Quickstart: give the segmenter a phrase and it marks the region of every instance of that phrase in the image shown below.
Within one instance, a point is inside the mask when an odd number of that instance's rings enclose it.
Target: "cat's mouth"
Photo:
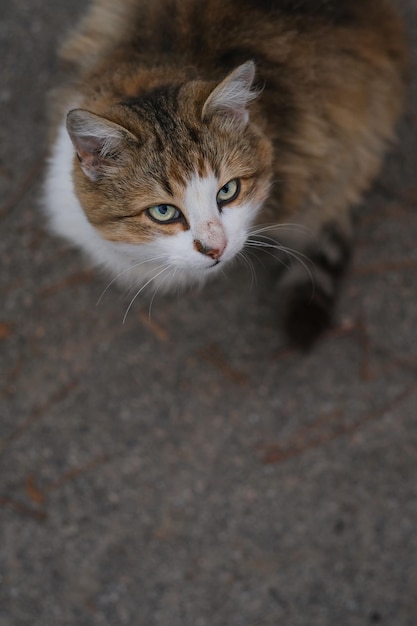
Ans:
[[[211,269],[218,265],[221,261],[218,259],[214,261],[211,265],[206,268],[207,269]]]

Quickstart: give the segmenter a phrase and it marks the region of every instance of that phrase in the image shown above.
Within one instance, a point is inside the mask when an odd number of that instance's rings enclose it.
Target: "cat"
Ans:
[[[277,288],[282,311],[282,321],[290,339],[307,348],[330,322],[339,287],[349,261],[352,236],[351,210],[376,176],[402,110],[407,73],[407,50],[402,24],[388,0],[204,0],[120,0],[95,0],[79,25],[64,44],[60,54],[73,73],[56,98],[57,121],[45,185],[45,205],[51,229],[85,251],[95,263],[107,269],[115,281],[137,288],[167,289],[202,283],[219,272],[233,259],[246,258],[247,251],[282,253],[270,270],[280,277]],[[284,255],[297,255],[300,263],[287,263]]]

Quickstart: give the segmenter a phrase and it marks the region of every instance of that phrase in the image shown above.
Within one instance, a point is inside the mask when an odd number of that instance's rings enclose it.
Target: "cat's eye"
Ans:
[[[160,204],[148,208],[147,213],[150,218],[160,223],[170,223],[179,219],[182,217],[182,213],[175,207],[171,205],[167,204]]]
[[[217,194],[217,202],[219,206],[223,206],[223,205],[231,202],[239,195],[240,191],[240,183],[239,179],[233,179],[228,182],[221,188]]]

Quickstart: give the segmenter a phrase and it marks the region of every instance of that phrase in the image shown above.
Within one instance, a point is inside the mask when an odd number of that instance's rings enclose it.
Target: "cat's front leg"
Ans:
[[[315,341],[332,323],[335,307],[343,280],[351,258],[351,238],[347,231],[335,222],[328,222],[322,226],[314,239],[309,240],[299,251],[288,250],[298,258],[290,262],[281,274],[277,282],[279,301],[279,312],[283,328],[292,343],[303,349],[309,349]]]

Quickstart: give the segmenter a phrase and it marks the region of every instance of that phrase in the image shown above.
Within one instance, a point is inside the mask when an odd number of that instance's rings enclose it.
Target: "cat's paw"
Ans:
[[[301,349],[309,350],[322,333],[328,329],[332,323],[335,304],[337,297],[337,289],[333,280],[323,272],[313,270],[310,277],[293,276],[289,275],[285,277],[284,284],[280,286],[281,320],[282,326],[291,343]]]
[[[333,318],[336,297],[324,292],[320,289],[316,287],[312,295],[312,284],[305,283],[293,285],[292,289],[283,294],[286,300],[282,312],[282,326],[291,343],[303,350],[309,350],[315,342],[331,325]]]

